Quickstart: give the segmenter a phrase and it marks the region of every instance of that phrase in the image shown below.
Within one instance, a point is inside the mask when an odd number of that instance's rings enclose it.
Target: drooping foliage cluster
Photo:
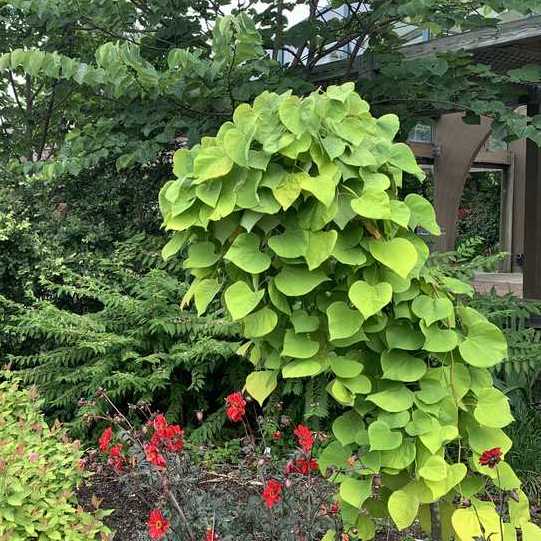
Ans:
[[[507,356],[507,346],[501,331],[478,312],[460,301],[471,292],[470,286],[425,264],[429,249],[416,233],[418,227],[439,235],[434,210],[428,201],[415,193],[402,200],[396,197],[405,173],[424,176],[407,144],[393,142],[400,125],[395,114],[374,117],[351,83],[314,92],[302,99],[290,94],[263,93],[251,104],[241,104],[214,137],[206,137],[196,146],[175,152],[174,161],[175,180],[166,183],[159,196],[165,227],[174,234],[163,250],[169,257],[187,243],[185,266],[194,277],[182,303],[194,302],[200,314],[218,297],[234,322],[239,321],[246,341],[240,349],[254,368],[246,379],[245,390],[262,405],[278,385],[293,380],[320,381],[342,411],[332,422],[333,439],[318,459],[323,473],[335,472],[345,525],[362,540],[375,536],[374,517],[389,515],[400,529],[410,526],[418,516],[427,530],[431,528],[426,519],[430,503],[439,502],[444,529],[467,541],[482,534],[500,540],[500,519],[494,504],[475,498],[488,482],[517,494],[518,503],[509,501],[509,517],[502,527],[507,533],[521,527],[525,536],[534,531],[518,478],[504,460],[494,469],[479,464],[479,457],[487,448],[500,447],[505,456],[512,444],[502,429],[513,420],[506,395],[494,387],[490,370]]]

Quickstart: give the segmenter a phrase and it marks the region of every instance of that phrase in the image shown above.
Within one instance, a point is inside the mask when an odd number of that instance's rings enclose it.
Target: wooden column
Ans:
[[[524,239],[524,298],[541,300],[541,149],[531,140],[526,141],[526,165]],[[531,116],[539,113],[539,104],[529,104],[528,109],[528,115]]]

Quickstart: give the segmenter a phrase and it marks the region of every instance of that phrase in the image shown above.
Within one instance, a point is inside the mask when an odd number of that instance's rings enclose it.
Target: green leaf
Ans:
[[[505,462],[501,462],[495,468],[496,472],[496,476],[493,480],[493,482],[499,489],[508,491],[520,488],[521,482],[509,464]]]
[[[258,311],[247,316],[243,319],[244,329],[244,335],[248,338],[255,338],[264,336],[273,331],[277,324],[278,318],[275,312],[266,306]]]
[[[266,398],[273,392],[277,385],[277,371],[257,371],[247,375],[245,387],[248,393],[262,406]]]
[[[322,283],[329,279],[322,270],[318,269],[313,271],[309,271],[301,266],[285,266],[275,278],[274,282],[278,290],[287,296],[295,297],[305,295]]]
[[[451,301],[447,298],[433,298],[426,295],[421,295],[415,298],[411,306],[413,313],[425,322],[428,327],[437,321],[444,320],[452,320],[454,316],[454,309]]]
[[[495,388],[487,388],[480,392],[478,396],[478,401],[474,411],[474,418],[482,425],[492,428],[502,428],[508,425],[514,420],[510,410],[509,402],[506,396],[500,391]]]
[[[305,178],[309,177],[306,173],[302,172],[300,173],[287,173],[277,185],[272,188],[273,195],[280,204],[284,210],[287,210],[300,196],[302,184]]]
[[[357,361],[345,357],[333,355],[329,357],[331,370],[340,378],[353,378],[357,376],[361,373],[364,368],[362,364]]]
[[[197,186],[195,191],[197,198],[210,207],[214,207],[217,203],[222,189],[223,184],[222,181],[216,180],[217,181],[201,184]],[[173,212],[175,212],[175,205],[173,208]]]
[[[412,382],[417,381],[423,377],[427,370],[427,366],[424,360],[413,356],[404,351],[396,350],[384,351],[381,355],[381,364],[383,372],[383,378],[386,379],[407,382]]]
[[[322,139],[322,144],[330,159],[334,160],[339,157],[344,153],[346,147],[346,143],[341,139],[331,134],[326,137]]]
[[[355,442],[356,434],[359,430],[363,428],[364,424],[361,418],[353,409],[336,418],[333,423],[332,428],[333,433],[340,443],[345,446]]]
[[[423,347],[426,351],[440,353],[448,352],[454,350],[458,344],[458,337],[456,331],[445,329],[441,329],[435,324],[428,327],[421,322],[421,329],[425,337],[425,342]]]
[[[411,211],[411,216],[409,222],[409,227],[414,230],[418,225],[434,235],[441,235],[441,230],[438,224],[437,224],[435,211],[431,203],[421,196],[417,194],[409,194],[405,197],[404,201]]]
[[[409,223],[411,214],[409,209],[407,205],[401,201],[395,200],[390,200],[391,212],[391,220],[401,226],[407,228]]]
[[[287,300],[285,296],[277,290],[275,285],[274,280],[270,280],[268,287],[268,292],[271,302],[278,310],[287,315],[291,315],[291,310]]]
[[[243,167],[249,167],[249,157],[248,153],[250,145],[250,140],[239,128],[230,128],[225,134],[223,144],[225,152],[232,161]]]
[[[284,337],[283,349],[281,355],[301,359],[306,359],[314,356],[319,350],[319,342],[310,339],[308,335],[301,334],[301,335],[296,334],[293,330],[287,330]]]
[[[332,164],[334,167],[326,169],[323,173],[316,177],[312,177],[304,173],[301,178],[301,186],[303,190],[309,192],[327,208],[331,206],[335,199],[336,191],[336,185],[338,177],[338,168]]]
[[[448,474],[448,467],[446,462],[441,456],[437,455],[431,455],[424,461],[418,471],[419,475],[423,478],[429,481],[434,481],[436,482],[444,480]]]
[[[327,392],[340,404],[347,406],[353,406],[354,400],[354,396],[347,388],[344,384],[339,381],[340,380],[335,379],[328,384],[326,388]]]
[[[224,296],[225,302],[228,310],[231,316],[234,321],[243,318],[253,311],[261,301],[264,295],[264,290],[260,290],[255,292],[243,281],[237,281],[226,289]]]
[[[397,143],[392,145],[391,154],[389,160],[391,164],[415,176],[423,181],[426,176],[417,163],[413,152],[407,144],[403,143]]]
[[[355,394],[366,394],[370,393],[372,389],[372,385],[370,379],[366,376],[361,374],[354,377],[348,378],[340,378],[340,382],[350,391]]]
[[[291,315],[291,321],[295,330],[295,333],[307,333],[316,331],[319,327],[319,318],[316,316],[312,316],[308,314],[305,310],[295,310]]]
[[[344,103],[348,97],[355,91],[355,83],[351,82],[347,82],[340,85],[330,85],[326,90],[326,94],[330,99],[339,101]]]
[[[372,402],[385,411],[392,412],[392,413],[405,411],[413,405],[413,394],[405,385],[398,383],[390,383],[382,386],[382,390],[368,396],[367,399]]]
[[[280,120],[288,130],[297,135],[302,134],[306,129],[302,122],[300,113],[301,109],[300,107],[301,101],[297,96],[290,96],[282,101],[278,110]]]
[[[392,141],[398,132],[400,127],[400,121],[397,115],[393,114],[387,114],[378,118],[376,125],[379,133],[384,137],[390,141]]]
[[[260,244],[260,240],[258,236],[252,233],[242,233],[237,236],[229,249],[225,255],[224,258],[230,261],[235,265],[245,271],[252,274],[258,274],[268,269],[271,263],[271,259],[267,254],[260,252],[259,248]]]
[[[386,450],[392,450],[400,447],[402,440],[402,433],[399,431],[392,431],[388,425],[382,421],[378,420],[368,425],[368,435],[371,451]]]
[[[532,522],[522,523],[521,529],[522,531],[522,541],[541,541],[541,528]]]
[[[396,490],[390,495],[387,506],[388,505],[389,514],[399,530],[402,530],[409,527],[414,521],[417,515],[420,503],[417,497],[402,490]]]
[[[295,258],[304,256],[307,250],[308,240],[308,232],[298,228],[288,227],[283,234],[274,236],[269,239],[268,243],[271,249],[279,256],[285,258]]]
[[[374,258],[403,278],[406,278],[413,269],[417,263],[418,257],[417,251],[414,245],[406,239],[400,238],[395,238],[389,241],[377,240],[370,240],[369,247],[370,252]]]
[[[188,257],[184,262],[184,267],[187,268],[196,268],[194,269],[211,267],[219,260],[220,256],[216,251],[216,246],[211,241],[205,241],[201,242],[198,242],[191,245],[188,250]]]
[[[387,326],[385,333],[387,342],[389,349],[399,349],[413,351],[420,349],[425,341],[425,339],[422,333],[408,321],[400,320],[396,320]]]
[[[350,288],[348,294],[351,301],[360,312],[365,320],[378,312],[384,307],[391,302],[392,296],[392,288],[389,283],[382,282],[372,286],[366,282],[362,281],[356,281]]]
[[[364,191],[360,197],[351,201],[351,208],[360,216],[371,219],[391,219],[391,209],[390,200],[386,192],[378,191]]]
[[[325,447],[318,458],[318,462],[319,468],[323,475],[327,475],[327,470],[330,466],[336,469],[345,468],[348,460],[351,455],[351,450],[347,447],[342,446],[338,441],[333,441]]]
[[[194,289],[194,298],[198,316],[201,316],[205,312],[207,308],[221,288],[221,285],[217,279],[203,279],[198,283]]]
[[[283,378],[299,378],[317,376],[322,370],[322,363],[316,358],[309,359],[293,360],[282,367],[282,374]]]
[[[467,337],[459,346],[459,350],[462,357],[466,362],[473,366],[481,368],[486,368],[494,366],[500,363],[507,355],[507,344],[504,336],[500,329],[490,322],[479,321],[468,327],[468,332]]]
[[[186,242],[189,236],[189,233],[185,231],[181,232],[176,231],[173,235],[171,239],[166,243],[162,249],[161,254],[163,259],[166,260],[168,259],[180,251]]]
[[[326,310],[328,321],[329,334],[331,340],[349,338],[359,331],[364,320],[357,310],[350,309],[347,304],[341,301],[338,301],[331,304]]]
[[[307,262],[309,270],[313,270],[320,266],[324,261],[328,259],[333,251],[337,238],[337,232],[333,230],[334,231],[308,232],[308,242],[304,256]]]
[[[220,146],[212,146],[199,149],[193,163],[194,173],[198,180],[200,182],[227,175],[231,170],[233,166],[233,161],[225,152],[224,148]]]
[[[339,493],[342,500],[357,509],[360,509],[363,504],[372,494],[372,483],[371,479],[365,480],[361,480],[350,478],[346,478],[341,483]]]

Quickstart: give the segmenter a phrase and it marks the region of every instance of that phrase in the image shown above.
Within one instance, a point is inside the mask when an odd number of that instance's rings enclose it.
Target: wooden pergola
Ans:
[[[451,35],[422,43],[405,46],[401,51],[406,59],[425,57],[440,53],[464,51],[471,53],[477,62],[489,65],[497,72],[503,72],[530,64],[541,65],[541,14],[475,31]],[[463,124],[459,138],[448,144],[441,157],[434,158],[434,173],[435,187],[434,202],[439,222],[446,233],[441,239],[439,248],[446,250],[453,249],[456,236],[457,212],[465,181],[474,160],[490,134],[490,121],[484,120],[479,127]],[[515,211],[524,214],[524,246],[523,289],[525,298],[541,299],[541,149],[529,139],[526,143],[525,188]],[[316,77],[321,82],[343,79],[347,62],[343,60],[318,66]],[[352,79],[369,78],[377,67],[371,58],[360,56],[355,58],[349,72]],[[508,105],[526,105],[528,115],[532,116],[541,112],[541,85],[531,85],[528,89],[528,99],[522,103],[516,102]]]

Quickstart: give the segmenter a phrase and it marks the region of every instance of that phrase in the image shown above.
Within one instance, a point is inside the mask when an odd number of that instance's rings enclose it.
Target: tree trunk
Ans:
[[[431,541],[442,541],[442,534],[441,519],[439,503],[435,501],[435,503],[430,504],[431,528]]]

